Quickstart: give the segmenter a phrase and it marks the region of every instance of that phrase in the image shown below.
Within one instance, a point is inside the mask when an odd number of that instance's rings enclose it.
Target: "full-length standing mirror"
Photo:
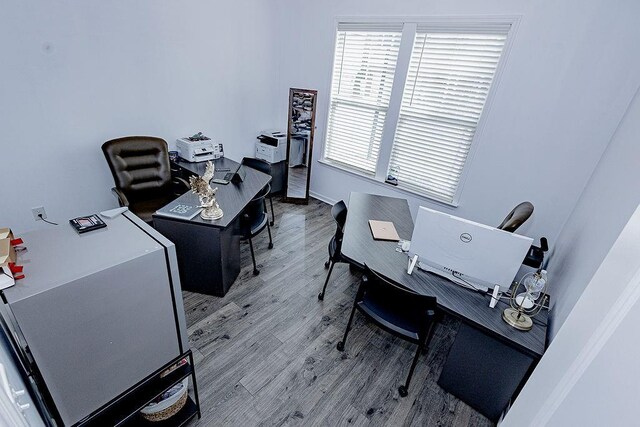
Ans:
[[[308,204],[313,142],[315,125],[315,114],[317,94],[317,90],[299,89],[291,88],[289,96],[289,108],[288,127],[285,202]]]

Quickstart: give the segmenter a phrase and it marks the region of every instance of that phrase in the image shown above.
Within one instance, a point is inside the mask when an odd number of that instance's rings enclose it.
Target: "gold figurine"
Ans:
[[[204,208],[200,214],[201,218],[205,220],[217,220],[223,216],[223,212],[216,200],[215,195],[219,187],[212,188],[209,183],[214,175],[215,167],[211,161],[207,161],[205,172],[202,177],[198,176],[191,176],[189,179],[191,189],[193,193],[198,195],[200,203],[199,207]]]

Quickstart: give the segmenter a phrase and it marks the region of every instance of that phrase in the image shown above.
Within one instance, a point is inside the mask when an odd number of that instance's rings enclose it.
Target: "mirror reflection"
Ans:
[[[288,144],[287,167],[287,178],[286,201],[308,202],[311,160],[313,142],[315,115],[315,109],[317,93],[315,90],[297,89],[290,89],[289,106]]]

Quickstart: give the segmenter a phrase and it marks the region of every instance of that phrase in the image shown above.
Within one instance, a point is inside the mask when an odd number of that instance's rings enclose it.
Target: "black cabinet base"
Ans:
[[[161,217],[154,217],[154,225],[156,229],[175,244],[181,284],[182,289],[194,292],[223,297],[234,282],[240,272],[240,244],[239,217],[225,228],[220,228],[184,221]]]
[[[140,415],[130,421],[126,426],[135,426],[174,427],[179,427],[185,425],[198,414],[198,409],[196,404],[189,396],[183,408],[167,420],[151,422],[147,420]]]
[[[448,356],[437,384],[446,391],[454,395],[493,421],[497,421],[509,403],[516,395],[526,380],[531,370],[535,365],[536,360],[530,356],[523,353],[474,328],[462,323]]]
[[[170,424],[163,424],[159,422],[150,422],[150,425],[158,426],[165,425],[176,426],[184,424],[196,414],[200,417],[200,408],[193,356],[192,352],[189,350],[184,353],[106,405],[95,413],[75,425],[81,427],[106,426],[136,426],[148,421],[144,420],[139,412],[143,408],[165,391],[187,377],[191,378],[195,403],[189,396],[185,405],[177,414],[165,422]],[[190,362],[180,366],[164,376],[160,375],[165,371],[185,358]]]

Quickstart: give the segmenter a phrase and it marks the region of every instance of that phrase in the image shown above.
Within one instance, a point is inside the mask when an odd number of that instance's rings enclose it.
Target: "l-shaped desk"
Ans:
[[[512,399],[514,399],[545,350],[547,322],[547,311],[543,310],[534,320],[534,326],[531,331],[523,332],[513,329],[502,320],[502,311],[509,305],[501,300],[494,309],[489,308],[490,295],[485,295],[459,286],[439,276],[415,269],[411,275],[407,274],[407,255],[396,251],[397,243],[373,240],[368,223],[369,219],[393,222],[401,239],[411,240],[414,225],[407,201],[403,199],[351,192],[341,254],[352,263],[359,266],[366,265],[390,280],[417,293],[436,297],[442,311],[461,320],[461,324],[438,382],[442,388],[453,394],[491,419],[497,421]]]

